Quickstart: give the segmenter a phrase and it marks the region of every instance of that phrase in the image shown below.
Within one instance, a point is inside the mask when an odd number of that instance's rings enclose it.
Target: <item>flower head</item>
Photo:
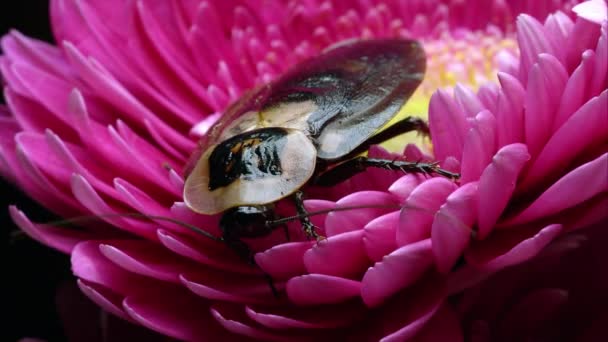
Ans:
[[[182,340],[238,339],[241,335],[264,340],[334,340],[346,336],[363,340],[462,339],[459,321],[467,322],[448,300],[508,266],[529,260],[559,236],[606,219],[606,137],[608,133],[607,33],[606,18],[592,12],[606,3],[598,0],[576,6],[571,18],[573,1],[511,1],[357,2],[269,1],[259,8],[248,2],[94,2],[59,0],[51,2],[51,15],[58,48],[14,33],[3,37],[0,64],[8,107],[0,109],[0,172],[49,209],[65,217],[94,213],[105,222],[74,230],[31,223],[17,208],[10,208],[13,218],[31,237],[71,255],[72,267],[83,292],[110,313]],[[432,160],[461,175],[460,182],[372,169],[328,190],[308,189],[307,210],[314,211],[343,206],[387,205],[311,217],[327,239],[318,243],[306,240],[298,224],[290,223],[291,243],[278,231],[267,238],[248,240],[260,269],[272,278],[280,296],[274,296],[263,273],[239,259],[228,247],[158,217],[173,218],[219,236],[218,217],[194,214],[182,201],[183,171],[196,143],[228,106],[249,88],[272,80],[303,59],[313,56],[333,43],[353,37],[414,37],[422,42],[429,56],[428,78],[400,115],[428,111],[433,148],[397,145],[407,160]],[[390,158],[396,155],[374,146],[369,155]],[[134,211],[151,216],[147,219],[112,214]],[[279,202],[279,210],[293,211]]]

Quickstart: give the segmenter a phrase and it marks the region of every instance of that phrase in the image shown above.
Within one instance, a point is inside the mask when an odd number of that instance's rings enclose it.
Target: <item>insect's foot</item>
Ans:
[[[319,241],[325,238],[316,232],[317,227],[311,223],[308,222],[303,224],[303,229],[307,239],[309,240],[314,239],[318,241]]]

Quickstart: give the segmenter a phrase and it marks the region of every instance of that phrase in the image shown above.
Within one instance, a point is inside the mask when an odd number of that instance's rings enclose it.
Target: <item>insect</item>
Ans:
[[[381,131],[379,130],[394,117],[423,80],[426,66],[426,56],[420,44],[414,40],[383,39],[379,40],[355,40],[341,43],[328,49],[316,57],[303,62],[277,80],[252,90],[231,106],[200,142],[198,150],[193,156],[184,186],[184,201],[192,211],[208,215],[221,213],[220,226],[223,241],[243,257],[252,261],[252,252],[241,239],[267,236],[283,222],[275,213],[274,203],[290,196],[294,201],[303,230],[308,238],[320,238],[310,220],[303,203],[303,188],[308,185],[325,186],[334,185],[370,167],[440,175],[456,179],[458,175],[442,169],[436,164],[367,158],[360,155],[371,146],[406,132],[415,130],[428,135],[429,129],[421,118],[408,117]]]

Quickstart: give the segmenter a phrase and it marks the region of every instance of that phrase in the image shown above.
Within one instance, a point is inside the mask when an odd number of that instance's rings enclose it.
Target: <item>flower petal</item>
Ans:
[[[312,241],[307,241],[303,242],[296,242],[280,244],[255,255],[255,260],[257,265],[274,279],[288,279],[295,276],[301,275],[306,273],[306,267],[303,260],[305,253],[316,243]]]
[[[477,215],[478,189],[478,184],[475,182],[466,184],[450,194],[445,203],[435,215],[435,219],[432,224],[431,239],[433,246],[433,253],[437,268],[442,274],[447,274],[456,263],[464,250],[468,245],[472,235],[472,227]]]
[[[467,134],[465,141],[463,150],[461,176],[460,180],[462,184],[478,180],[482,173],[484,168],[489,164],[496,150],[496,136],[497,134],[496,119],[491,112],[485,110],[476,115],[474,124]]]
[[[555,238],[557,237],[562,230],[562,226],[558,224],[554,224],[545,227],[529,238],[530,231],[522,230],[506,235],[505,231],[498,231],[492,239],[492,241],[486,241],[482,244],[478,244],[469,249],[465,255],[467,262],[487,270],[498,270],[508,266],[520,263],[530,259],[536,255]]]
[[[80,242],[92,239],[94,235],[81,231],[60,228],[32,223],[23,212],[19,210],[14,206],[9,206],[9,213],[13,222],[29,236],[42,243],[58,250],[64,253],[69,254],[73,251],[74,247]]]
[[[398,202],[396,198],[390,194],[378,191],[360,191],[349,195],[339,200],[336,204],[337,207],[364,206],[377,206],[386,205],[388,208],[363,208],[345,211],[337,211],[329,213],[326,218],[325,227],[326,233],[328,237],[342,233],[357,230],[362,230],[368,222],[377,217],[393,210],[390,206],[395,206]]]
[[[291,278],[287,283],[286,289],[289,299],[296,304],[306,306],[312,305],[331,304],[340,303],[355,297],[358,297],[360,293],[361,283],[357,281],[327,275],[315,274],[309,274]]]
[[[497,126],[501,129],[497,129],[498,148],[510,144],[524,141],[524,104],[526,91],[520,82],[514,77],[508,74],[499,72],[498,76],[502,89],[499,94],[498,109],[496,116]]]
[[[133,320],[150,329],[180,340],[195,341],[209,341],[228,340],[236,341],[236,339],[219,326],[210,315],[207,302],[183,291],[174,290],[163,293],[155,298],[137,294],[127,297],[123,302],[124,309]]]
[[[604,90],[601,95],[592,99],[585,104],[562,125],[549,140],[538,157],[530,167],[520,187],[524,189],[541,185],[537,183],[545,183],[551,180],[584,150],[599,143],[604,138],[608,135],[608,90]]]
[[[202,297],[214,300],[242,303],[269,304],[269,305],[282,303],[273,295],[271,286],[266,278],[259,276],[256,277],[252,276],[247,277],[218,271],[217,273],[210,273],[196,272],[180,275],[180,281],[192,292]],[[283,289],[284,283],[272,283],[279,292]]]
[[[478,220],[478,235],[479,239],[484,239],[490,232],[505,208],[515,188],[518,177],[525,164],[530,158],[526,146],[522,144],[512,144],[504,147],[499,150],[494,157],[492,163],[486,168],[481,176],[479,183]]]
[[[395,211],[378,217],[367,224],[364,229],[363,241],[367,255],[371,261],[378,262],[386,255],[398,248],[395,238],[398,224],[399,224],[401,212]]]
[[[462,150],[464,143],[466,133],[469,128],[464,114],[449,95],[440,90],[432,95],[429,105],[429,121],[434,144],[434,153],[438,161],[443,161],[450,156],[460,160],[462,156]]]
[[[96,286],[95,284],[87,282],[81,279],[77,279],[77,284],[81,291],[96,304],[106,311],[128,321],[132,321],[131,319],[123,309],[122,304],[124,297],[116,294],[100,286]]]
[[[595,23],[600,24],[608,19],[608,9],[605,0],[591,0],[579,4],[573,7],[572,11],[576,13],[578,16]]]
[[[430,237],[433,216],[445,201],[449,194],[456,190],[457,186],[451,181],[445,178],[439,177],[435,177],[424,182],[415,189],[410,195],[406,201],[401,212],[396,238],[398,246],[402,246],[425,239]]]
[[[292,308],[275,308],[263,306],[259,307],[246,307],[246,313],[250,318],[260,324],[273,329],[323,329],[344,327],[354,323],[358,320],[363,318],[366,312],[366,308],[358,302],[349,302],[342,304],[337,304],[309,308],[301,307],[296,310]],[[326,330],[321,333],[327,334],[330,332]]]
[[[603,155],[592,161],[582,165],[567,174],[555,183],[541,195],[528,207],[523,211],[512,219],[504,223],[504,225],[516,225],[528,222],[543,217],[548,217],[559,212],[575,206],[589,199],[602,192],[608,191],[608,157],[608,153],[604,153]]]
[[[404,246],[385,256],[382,260],[369,268],[363,277],[361,287],[361,296],[365,304],[369,307],[375,307],[381,304],[391,296],[417,281],[429,267],[432,263],[432,259],[431,242],[429,238],[421,241]]]
[[[355,231],[334,235],[318,242],[305,252],[303,259],[305,265],[308,273],[316,273],[348,278],[353,277],[363,272],[369,266],[370,262],[365,251],[362,239],[364,234],[364,230],[357,230]]]

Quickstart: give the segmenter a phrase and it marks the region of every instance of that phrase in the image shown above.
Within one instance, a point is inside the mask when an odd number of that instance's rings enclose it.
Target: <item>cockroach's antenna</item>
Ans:
[[[63,226],[83,222],[101,219],[103,218],[120,217],[126,217],[145,218],[164,221],[176,224],[215,241],[223,242],[223,239],[207,232],[198,227],[188,223],[168,217],[138,213],[116,213],[112,214],[108,214],[90,215],[78,216],[66,219],[57,220],[44,223],[45,225],[58,226]]]
[[[377,208],[400,209],[404,206],[396,204],[392,205],[388,204],[385,205],[371,204],[369,205],[362,205],[350,206],[338,207],[316,211],[299,214],[278,219],[270,221],[267,221],[266,225],[269,227],[274,227],[282,225],[286,223],[301,219],[307,217],[325,214],[332,212],[341,211],[346,211],[360,209]]]
[[[360,209],[378,208],[397,209],[403,210],[404,209],[411,209],[423,211],[429,214],[442,216],[455,223],[456,226],[470,231],[473,237],[475,237],[476,231],[456,217],[440,210],[435,211],[417,206],[396,204],[370,204],[366,205],[347,206],[331,208],[285,217],[280,218],[266,223],[267,227],[274,227],[282,225],[286,223],[298,220],[302,218],[330,213],[340,211],[346,211]]]

